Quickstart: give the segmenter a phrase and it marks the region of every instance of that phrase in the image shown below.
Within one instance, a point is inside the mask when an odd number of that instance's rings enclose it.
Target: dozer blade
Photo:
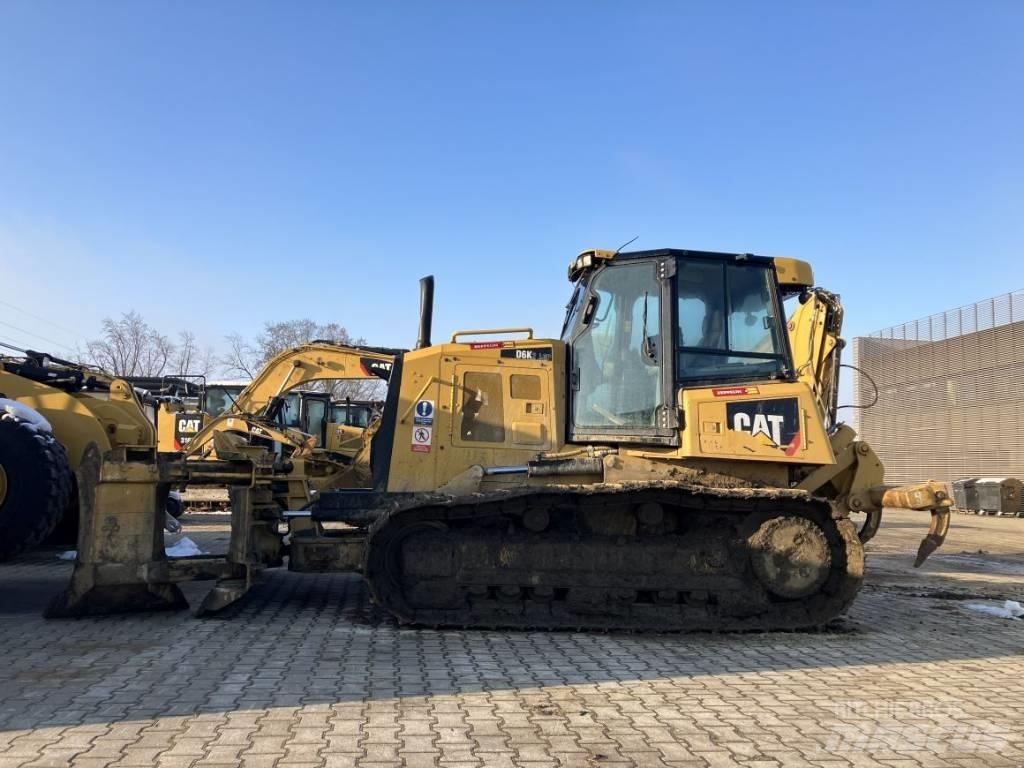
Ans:
[[[282,566],[284,549],[281,533],[276,530],[280,512],[269,487],[234,487],[230,489],[232,513],[230,543],[226,560],[230,572],[222,576],[206,596],[196,612],[196,616],[205,616],[221,611],[246,595],[262,568]]]
[[[200,606],[196,611],[196,616],[204,616],[216,613],[224,609],[243,597],[249,591],[249,583],[245,578],[238,579],[222,579],[209,591]]]
[[[171,582],[163,543],[164,501],[170,486],[160,482],[158,466],[154,458],[131,462],[124,457],[102,456],[96,444],[89,444],[77,473],[80,509],[78,551],[69,587],[47,607],[44,616],[53,618],[184,609],[189,606],[179,588]]]

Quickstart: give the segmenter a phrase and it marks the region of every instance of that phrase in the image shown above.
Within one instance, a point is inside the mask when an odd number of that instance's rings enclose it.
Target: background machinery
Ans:
[[[78,493],[75,476],[89,446],[94,444],[101,452],[129,451],[138,446],[156,445],[156,403],[144,404],[131,384],[78,364],[31,350],[22,355],[0,357],[0,524],[0,561],[35,546],[61,526],[73,541],[77,525]]]
[[[316,448],[322,451],[331,449],[331,458],[346,460],[356,451],[351,449],[348,455],[338,449],[340,440],[327,438],[339,424],[332,419],[344,416],[346,420],[340,426],[347,427],[349,439],[360,436],[365,427],[350,423],[358,414],[344,413],[333,401],[329,392],[310,389],[312,384],[363,379],[388,379],[394,360],[403,350],[358,346],[345,346],[326,341],[315,341],[282,352],[267,362],[254,378],[239,391],[228,395],[230,403],[213,414],[188,444],[184,454],[191,458],[215,456],[217,452],[216,436],[230,434],[283,444],[306,455]]]
[[[303,504],[285,486],[315,475],[315,457],[300,451],[276,465],[258,445],[234,440],[220,458],[252,460],[252,480],[232,491],[232,544],[220,567],[232,574],[220,580],[199,610],[218,610],[243,594],[261,569],[284,562],[294,571],[359,571],[376,601],[402,621],[429,625],[628,629],[755,629],[821,626],[844,612],[864,579],[864,544],[878,529],[883,505],[930,511],[932,525],[918,553],[917,565],[945,540],[950,503],[946,486],[931,482],[895,489],[884,484],[882,466],[870,448],[836,419],[842,309],[838,297],[815,286],[809,264],[791,259],[667,249],[627,253],[587,250],[569,265],[573,291],[559,339],[536,339],[528,328],[457,332],[443,345],[429,342],[433,279],[424,279],[418,348],[395,356],[382,415],[368,430],[343,487],[322,491]],[[159,607],[159,601],[123,599],[143,591],[166,596],[164,608],[182,604],[160,552],[124,532],[125,513],[101,493],[108,476],[113,484],[148,473],[151,483],[182,472],[172,464],[130,468],[113,457],[101,464],[98,483],[83,490],[83,506],[90,514],[70,588],[51,616]],[[98,584],[97,573],[121,575]],[[864,514],[859,530],[850,514]]]

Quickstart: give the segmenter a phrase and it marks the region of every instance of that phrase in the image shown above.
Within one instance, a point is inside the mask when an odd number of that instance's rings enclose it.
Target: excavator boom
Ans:
[[[209,421],[190,441],[184,453],[189,458],[204,458],[215,454],[214,434],[224,431],[238,431],[262,435],[298,449],[307,449],[306,436],[278,427],[271,418],[274,409],[288,391],[319,381],[333,380],[388,379],[395,357],[401,350],[372,347],[346,346],[324,341],[316,341],[283,351],[266,363],[253,379],[236,397],[229,408]]]

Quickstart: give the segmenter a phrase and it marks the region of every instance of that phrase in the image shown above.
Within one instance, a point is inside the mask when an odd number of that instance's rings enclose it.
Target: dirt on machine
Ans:
[[[78,473],[84,526],[71,586],[49,613],[58,616],[183,607],[178,581],[216,579],[199,613],[218,611],[241,597],[265,569],[284,565],[301,572],[361,572],[374,599],[401,621],[432,626],[690,630],[790,629],[825,625],[848,609],[863,582],[866,542],[877,532],[884,506],[929,512],[931,524],[917,556],[918,565],[943,542],[949,523],[949,488],[932,481],[901,487],[885,485],[881,463],[870,447],[837,419],[843,309],[838,296],[815,286],[810,265],[790,258],[666,249],[638,252],[584,251],[569,266],[572,292],[559,338],[537,339],[529,327],[457,331],[445,343],[431,343],[433,280],[421,281],[421,326],[416,348],[389,358],[387,401],[344,466],[318,454],[302,434],[212,429],[182,455],[124,456],[94,451]],[[232,527],[228,554],[168,561],[147,536],[156,524],[152,501],[168,483],[190,484],[191,477],[231,487]],[[280,365],[262,389],[278,398],[310,377],[283,374]]]

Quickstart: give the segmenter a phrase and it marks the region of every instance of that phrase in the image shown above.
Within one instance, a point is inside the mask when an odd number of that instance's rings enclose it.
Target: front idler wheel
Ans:
[[[772,519],[763,523],[749,540],[751,562],[756,576],[769,592],[783,599],[802,599],[815,594],[827,581],[832,564],[830,546],[825,532],[813,521],[803,517],[786,516]]]

